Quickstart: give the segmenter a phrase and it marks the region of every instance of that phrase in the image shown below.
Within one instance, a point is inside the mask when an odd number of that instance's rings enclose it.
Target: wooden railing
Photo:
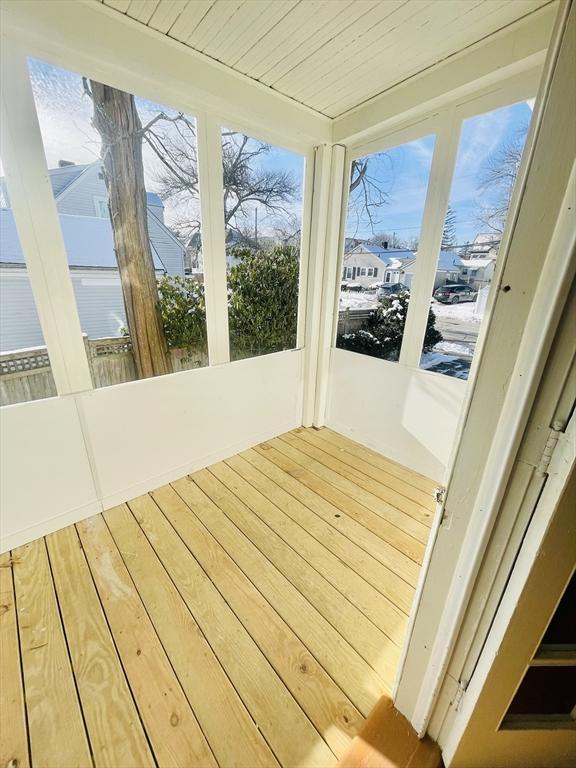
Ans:
[[[55,396],[57,394],[46,347],[42,346],[8,352],[0,354],[0,406]],[[85,336],[84,340],[93,383],[95,388],[132,381],[136,379],[136,373],[130,340],[126,337],[90,339]],[[207,365],[207,355],[202,351],[191,351],[177,348],[169,350],[174,372],[186,370]]]

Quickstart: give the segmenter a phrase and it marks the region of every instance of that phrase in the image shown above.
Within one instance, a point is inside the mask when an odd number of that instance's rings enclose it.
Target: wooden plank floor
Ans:
[[[125,504],[0,556],[0,718],[0,766],[41,768],[179,766],[327,768],[336,764],[382,695],[391,692],[418,574],[432,521],[434,483],[329,430],[298,429]]]

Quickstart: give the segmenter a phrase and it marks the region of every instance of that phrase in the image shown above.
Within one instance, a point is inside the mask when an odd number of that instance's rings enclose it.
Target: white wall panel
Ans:
[[[301,425],[303,350],[297,350],[85,392],[81,394],[9,406],[0,410],[1,462],[0,553],[77,521],[291,429]]]
[[[12,548],[96,513],[101,509],[93,481],[79,419],[73,395],[4,407],[0,413],[0,487],[0,552]]]
[[[116,504],[230,455],[301,424],[302,351],[293,351],[271,355],[87,392],[78,397],[90,443],[95,473],[105,507]]]
[[[454,441],[467,384],[460,380],[407,367],[339,349],[332,349],[329,379],[329,396],[326,424],[332,428],[402,464],[438,481],[443,482]]]

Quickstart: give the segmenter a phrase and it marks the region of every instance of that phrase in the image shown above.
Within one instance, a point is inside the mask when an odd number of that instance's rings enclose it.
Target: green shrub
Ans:
[[[160,300],[160,306],[165,334],[169,347],[187,349],[190,353],[198,351],[205,351],[207,345],[204,285],[191,277],[163,276],[158,282],[158,288]]]
[[[398,361],[400,352],[410,297],[409,292],[405,291],[397,295],[392,295],[384,297],[365,323],[365,327],[353,333],[339,335],[337,341],[337,347],[392,361]],[[427,352],[443,339],[442,334],[435,328],[435,317],[431,308],[428,315],[423,351]]]
[[[231,351],[232,358],[263,354],[292,348],[296,345],[299,269],[299,249],[292,246],[277,246],[266,252],[243,248],[234,249],[230,254],[238,261],[229,271],[229,320]]]

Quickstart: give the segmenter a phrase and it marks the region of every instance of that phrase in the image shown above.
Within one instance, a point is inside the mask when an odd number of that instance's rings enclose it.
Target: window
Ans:
[[[189,268],[201,249],[195,118],[39,61],[29,59],[29,69],[53,192],[58,212],[94,385],[101,386],[207,365],[204,293],[201,275]],[[117,171],[125,161],[135,172],[124,176]]]
[[[50,397],[57,395],[49,357],[42,332],[26,264],[15,222],[2,164],[0,160],[0,406]]]
[[[107,219],[109,215],[108,206],[108,198],[104,196],[100,197],[94,197],[94,202],[96,213],[98,217]],[[97,176],[103,180],[104,178],[103,174],[100,174]]]
[[[401,273],[404,280],[396,293],[386,292],[386,288],[368,295],[365,303],[371,303],[372,313],[365,319],[366,309],[358,310],[359,318],[356,330],[339,334],[336,343],[337,347],[393,361],[398,361],[403,336],[413,269],[408,269],[415,263],[434,147],[434,136],[428,136],[381,152],[357,158],[352,161],[345,235],[381,260],[384,266],[384,282],[389,285],[399,281]],[[350,315],[354,312],[355,299],[343,290],[340,297],[340,312],[350,308]],[[378,275],[376,267],[372,276]]]
[[[438,262],[432,301],[432,310],[439,339],[430,339],[424,344],[420,368],[467,380],[482,320],[486,311],[488,296],[498,257],[501,239],[532,113],[530,104],[523,102],[465,120],[462,127],[458,153],[444,228],[442,247]],[[455,280],[468,285],[466,292],[449,288]]]
[[[224,207],[228,272],[230,352],[231,361],[295,348],[297,344],[298,297],[304,168],[304,158],[300,155],[224,128],[222,132]]]

